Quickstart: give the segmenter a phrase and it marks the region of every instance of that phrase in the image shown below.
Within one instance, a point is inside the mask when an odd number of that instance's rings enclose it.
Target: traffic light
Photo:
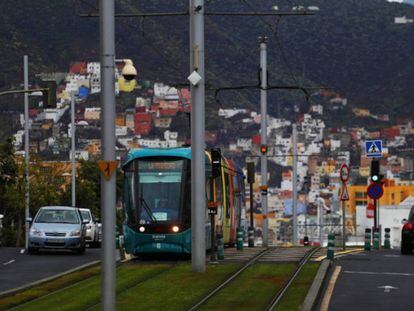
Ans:
[[[218,149],[211,149],[212,168],[212,177],[215,178],[221,176],[221,152],[220,148],[216,148]]]
[[[42,84],[42,88],[48,89],[43,91],[42,90],[43,96],[42,100],[43,102],[43,107],[48,108],[52,108],[56,106],[56,81],[52,80],[48,80],[46,81],[42,81],[41,86]]]
[[[255,182],[255,163],[253,162],[248,162],[247,165],[247,180],[249,184],[251,184]]]
[[[374,159],[371,162],[371,171],[370,178],[373,183],[379,183],[380,181],[380,164],[378,160]]]
[[[260,149],[262,154],[265,155],[267,152],[267,146],[265,145],[261,145],[261,148]]]

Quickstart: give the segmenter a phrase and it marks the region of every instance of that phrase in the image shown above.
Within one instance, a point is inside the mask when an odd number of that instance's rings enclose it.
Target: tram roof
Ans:
[[[128,152],[126,159],[123,165],[127,165],[131,161],[138,158],[149,157],[163,156],[180,157],[184,158],[191,159],[191,148],[143,148],[133,149]]]

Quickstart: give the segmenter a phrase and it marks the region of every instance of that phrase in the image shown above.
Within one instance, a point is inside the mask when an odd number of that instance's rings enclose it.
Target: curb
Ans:
[[[13,295],[28,289],[35,286],[51,281],[64,276],[84,269],[89,268],[100,263],[100,259],[95,261],[91,262],[77,267],[58,274],[38,280],[19,287],[12,289],[6,291],[0,292],[0,299],[9,296]]]
[[[319,268],[310,288],[306,296],[303,304],[301,308],[302,311],[311,311],[315,307],[317,299],[321,293],[322,288],[323,284],[331,266],[331,261],[329,260],[323,260]]]

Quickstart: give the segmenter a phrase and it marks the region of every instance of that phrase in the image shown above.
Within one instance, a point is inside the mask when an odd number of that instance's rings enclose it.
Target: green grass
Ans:
[[[50,294],[17,307],[16,310],[71,310],[82,310],[99,303],[101,297],[100,282],[100,275],[96,275],[67,287],[61,290],[55,289],[57,291]],[[148,265],[126,264],[121,266],[117,270],[117,291],[120,291],[132,286],[139,282],[147,279],[169,268],[171,266],[164,264]],[[55,282],[51,282],[48,286],[53,286]]]
[[[200,310],[233,310],[237,305],[237,310],[264,310],[273,297],[289,277],[294,270],[295,264],[291,263],[269,264],[260,263],[253,265],[244,271],[237,279],[224,289],[217,295],[206,303]]]
[[[101,271],[98,265],[93,267],[89,268],[66,275],[54,280],[23,291],[11,296],[7,296],[0,299],[0,310],[5,310],[9,308],[23,303],[37,298],[48,294],[52,292],[68,286],[72,284],[86,279],[96,275]]]
[[[313,281],[319,267],[320,263],[307,263],[302,269],[281,300],[277,305],[276,309],[281,310],[300,310],[301,306],[304,301],[308,291]]]
[[[182,264],[171,270],[147,281],[118,295],[117,300],[117,310],[167,310],[171,311],[178,310],[186,310],[195,304],[225,280],[240,267],[240,264],[231,264],[207,265],[206,273],[195,273],[191,272],[191,264]],[[98,306],[93,310],[99,310],[100,306]]]

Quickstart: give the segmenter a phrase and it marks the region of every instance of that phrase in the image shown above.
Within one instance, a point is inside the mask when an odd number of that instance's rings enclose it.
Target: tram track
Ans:
[[[311,249],[307,252],[304,255],[299,262],[295,270],[288,279],[283,286],[276,294],[268,305],[265,310],[268,311],[275,310],[278,302],[282,299],[284,295],[300,272],[301,270],[305,265],[320,248],[320,247],[312,249]]]
[[[234,280],[244,271],[248,268],[263,256],[270,252],[272,250],[269,248],[267,248],[252,258],[244,265],[225,281],[221,284],[218,286],[206,296],[196,304],[187,311],[193,311],[197,310],[204,304],[218,293],[229,284]]]

